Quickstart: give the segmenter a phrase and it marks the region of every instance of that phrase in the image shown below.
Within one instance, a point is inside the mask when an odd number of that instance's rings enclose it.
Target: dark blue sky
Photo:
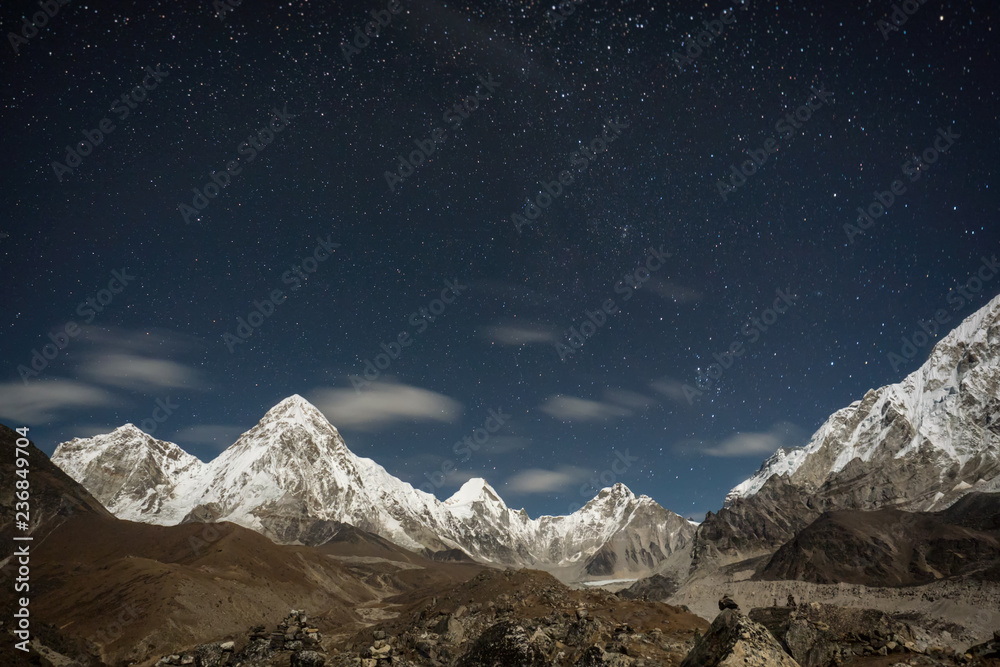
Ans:
[[[207,0],[111,9],[74,1],[3,47],[4,175],[0,249],[5,379],[0,386],[0,421],[30,432],[49,454],[60,441],[162,416],[154,434],[209,460],[281,399],[296,392],[314,401],[342,431],[350,448],[404,479],[448,497],[468,476],[485,476],[514,508],[561,514],[593,495],[592,477],[621,482],[687,517],[710,511],[778,445],[799,446],[829,415],[874,387],[899,380],[926,359],[929,343],[906,351],[902,342],[939,309],[948,311],[939,336],[1000,291],[1000,278],[968,282],[997,250],[997,15],[993,3],[928,1],[892,31],[890,2],[804,3],[583,2],[561,20],[546,16],[552,4],[525,2],[402,2],[396,15],[382,2],[242,4],[219,19]],[[5,4],[0,25],[17,35],[36,2]],[[490,425],[490,409],[511,415],[477,450],[454,444]],[[357,392],[349,379],[380,359],[383,344],[397,357]],[[66,345],[36,375],[23,372],[51,336]],[[860,234],[844,228],[880,200],[889,207]],[[730,348],[736,353],[729,368],[698,377]],[[360,35],[373,10],[383,22],[365,44]],[[239,317],[258,325],[242,343]],[[78,163],[66,150],[85,142]]]

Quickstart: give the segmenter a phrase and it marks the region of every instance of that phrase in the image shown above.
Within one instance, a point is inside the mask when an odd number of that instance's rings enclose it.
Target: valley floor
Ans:
[[[1000,584],[968,580],[945,580],[926,585],[897,588],[872,587],[850,584],[824,585],[798,581],[750,581],[751,570],[730,572],[718,572],[698,577],[685,583],[667,602],[676,605],[685,605],[694,613],[708,620],[714,619],[719,612],[717,601],[722,594],[727,593],[745,610],[760,607],[781,606],[791,594],[797,602],[817,602],[851,608],[877,609],[893,615],[901,614],[928,632],[927,642],[957,648],[988,640],[1000,625]]]

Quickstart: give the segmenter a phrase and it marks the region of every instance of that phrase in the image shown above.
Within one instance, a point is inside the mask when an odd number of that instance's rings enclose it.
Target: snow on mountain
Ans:
[[[462,549],[478,560],[513,565],[583,566],[604,548],[602,570],[640,570],[653,567],[673,551],[687,544],[695,528],[645,496],[637,497],[622,484],[604,490],[572,516],[530,518],[524,510],[511,510],[485,480],[473,477],[445,502],[396,478],[372,460],[352,454],[335,427],[306,400],[295,394],[269,410],[260,421],[210,463],[203,463],[172,444],[156,440],[128,424],[114,433],[60,444],[52,459],[118,516],[132,520],[168,525],[195,519],[227,520],[254,529],[280,542],[316,543],[327,537],[330,522],[348,523],[414,550]]]
[[[110,433],[87,439],[76,439],[60,444],[51,460],[76,481],[89,479],[91,492],[110,511],[121,518],[137,521],[160,512],[162,503],[174,499],[175,480],[198,474],[205,464],[173,443],[157,440],[128,422]]]
[[[848,467],[863,461],[871,475],[906,470],[881,501],[908,509],[941,509],[972,490],[995,490],[1000,487],[1000,295],[966,319],[934,346],[927,361],[901,382],[868,391],[863,398],[834,413],[802,448],[776,451],[753,476],[734,488],[725,499],[727,508],[738,499],[752,497],[773,476],[787,476],[792,484],[814,490],[843,476]]]

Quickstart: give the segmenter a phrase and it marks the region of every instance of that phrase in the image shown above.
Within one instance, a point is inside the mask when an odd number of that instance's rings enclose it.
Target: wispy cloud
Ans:
[[[83,408],[92,408],[113,406],[118,404],[118,399],[103,389],[72,380],[49,380],[32,382],[26,385],[21,382],[12,382],[0,384],[0,417],[28,426],[50,422],[60,417],[65,411]]]
[[[97,382],[121,388],[138,390],[177,389],[204,389],[204,382],[200,371],[180,363],[166,359],[141,356],[125,353],[111,352],[91,355],[81,369],[81,374]]]
[[[788,422],[779,422],[765,432],[736,432],[716,445],[705,447],[702,452],[715,457],[759,457],[768,456],[781,447],[796,447],[805,444],[807,435],[804,430]]]
[[[699,290],[686,287],[673,282],[654,278],[650,283],[648,288],[662,298],[680,304],[699,301],[703,295]]]
[[[650,387],[655,391],[663,395],[673,401],[687,404],[688,400],[683,390],[683,382],[672,378],[667,377],[651,382]]]
[[[630,391],[619,389],[611,389],[604,392],[604,396],[610,402],[630,409],[641,410],[646,408],[655,403],[654,399],[642,394]]]
[[[374,431],[396,422],[415,421],[434,421],[453,424],[462,413],[462,404],[445,395],[417,387],[387,382],[371,382],[362,393],[351,389],[340,389],[322,388],[311,393],[309,400],[337,427]]]
[[[555,470],[548,470],[537,468],[528,469],[515,474],[506,480],[506,488],[514,492],[527,494],[556,493],[568,490],[587,479],[592,472],[575,466],[561,466]]]
[[[116,426],[93,424],[81,424],[67,427],[63,431],[70,434],[68,438],[89,438],[97,435],[108,434],[115,430]]]
[[[483,331],[483,337],[492,342],[503,345],[522,345],[536,343],[550,343],[556,341],[557,335],[551,328],[535,324],[506,324],[486,327]]]
[[[613,418],[630,416],[633,411],[611,403],[595,401],[576,397],[561,395],[555,395],[548,398],[539,408],[543,412],[556,419],[564,421],[595,421]]]

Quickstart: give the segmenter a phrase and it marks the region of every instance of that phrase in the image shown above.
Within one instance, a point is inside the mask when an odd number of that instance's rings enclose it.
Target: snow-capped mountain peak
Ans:
[[[489,502],[500,506],[506,509],[506,506],[498,494],[488,483],[484,478],[473,477],[468,480],[450,497],[443,504],[450,506],[467,505],[476,502]]]
[[[260,422],[285,421],[323,424],[336,431],[335,427],[329,423],[320,410],[307,400],[298,394],[294,394],[281,401],[265,413]]]
[[[54,460],[112,511],[125,519],[172,525],[188,518],[206,517],[238,523],[281,542],[316,543],[328,538],[329,522],[348,523],[414,550],[463,549],[475,559],[509,565],[549,565],[591,569],[589,559],[599,552],[601,566],[645,573],[672,552],[688,543],[694,529],[646,497],[639,499],[622,483],[602,490],[592,501],[569,516],[530,518],[525,510],[512,511],[485,478],[471,478],[445,502],[398,479],[375,462],[351,453],[341,436],[317,408],[299,395],[290,396],[268,410],[261,420],[211,462],[205,465],[173,444],[156,441],[128,425],[116,430],[115,434],[61,445]],[[109,450],[102,438],[113,438],[123,452],[114,475],[92,461],[94,453]],[[167,460],[187,461],[187,465],[162,463]],[[634,554],[649,551],[640,559]],[[120,480],[129,479],[126,489]]]
[[[803,447],[776,451],[752,477],[733,488],[725,499],[727,508],[739,499],[755,495],[771,477],[785,475],[796,486],[816,490],[856,462],[864,465],[869,475],[887,475],[887,479],[871,487],[881,489],[882,499],[860,501],[864,507],[889,505],[919,510],[941,509],[971,490],[993,490],[1000,487],[1000,435],[994,426],[1000,414],[1000,295],[964,320],[934,345],[926,362],[900,382],[867,391],[863,397],[831,415]],[[889,473],[898,469],[900,481],[894,483]]]

